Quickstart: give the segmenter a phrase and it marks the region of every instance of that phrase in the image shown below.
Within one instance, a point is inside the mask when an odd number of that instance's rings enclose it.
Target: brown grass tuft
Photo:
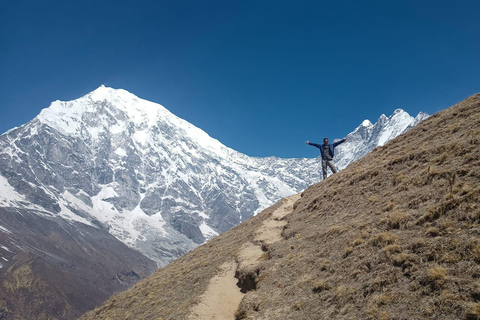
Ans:
[[[436,265],[432,267],[428,268],[426,272],[427,278],[424,284],[429,284],[432,288],[437,289],[441,287],[446,283],[447,279],[447,271],[444,267]]]
[[[434,266],[430,268],[427,271],[429,278],[433,281],[445,281],[447,272],[445,268],[440,266]]]
[[[390,245],[389,245],[383,248],[382,247],[382,251],[388,253],[388,254],[399,253],[400,251],[400,247],[398,245],[394,244]]]
[[[301,310],[305,303],[302,301],[297,301],[293,303],[292,307],[293,309],[299,311],[297,310]]]
[[[466,315],[466,320],[479,320],[480,318],[480,303],[469,303],[467,304]]]
[[[408,221],[408,215],[404,213],[397,210],[395,210],[385,218],[381,221],[386,224],[387,229],[404,229]]]
[[[369,243],[375,246],[385,246],[391,244],[393,244],[398,238],[397,236],[388,232],[383,232],[369,239]]]
[[[439,236],[440,234],[440,230],[436,227],[431,227],[427,229],[426,234],[427,235],[433,237]]]
[[[323,291],[331,289],[330,288],[330,287],[326,281],[322,279],[320,279],[316,281],[313,288],[313,292],[318,293]]]
[[[354,246],[359,246],[364,244],[365,242],[365,240],[361,238],[358,238],[354,240],[352,244]]]

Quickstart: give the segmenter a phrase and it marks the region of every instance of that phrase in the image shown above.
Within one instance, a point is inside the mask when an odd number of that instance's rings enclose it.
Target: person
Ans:
[[[328,138],[324,138],[323,140],[323,144],[322,145],[306,141],[306,144],[309,145],[319,148],[322,160],[322,162],[323,179],[327,179],[327,165],[331,170],[334,175],[337,171],[333,162],[334,152],[335,147],[336,147],[347,140],[346,138],[332,144],[329,144],[329,142]]]

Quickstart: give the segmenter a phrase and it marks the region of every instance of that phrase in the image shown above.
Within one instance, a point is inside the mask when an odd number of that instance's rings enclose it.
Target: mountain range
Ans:
[[[77,100],[54,102],[31,121],[0,136],[0,270],[4,295],[0,295],[0,314],[28,317],[35,312],[64,319],[71,318],[89,310],[115,292],[122,290],[189,251],[246,220],[283,198],[297,193],[321,180],[318,159],[253,158],[228,148],[198,128],[174,115],[161,105],[141,99],[126,91],[102,86]],[[343,169],[372,150],[413,127],[429,115],[422,113],[414,118],[398,108],[390,118],[382,115],[374,125],[368,119],[347,136],[347,141],[336,149],[336,166]]]

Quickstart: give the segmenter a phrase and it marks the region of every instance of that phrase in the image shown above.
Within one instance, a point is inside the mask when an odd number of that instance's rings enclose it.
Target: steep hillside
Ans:
[[[427,119],[405,134],[377,149],[339,173],[307,189],[290,209],[286,199],[182,257],[125,292],[113,297],[101,307],[85,315],[82,319],[201,319],[200,307],[208,302],[212,289],[225,290],[214,284],[231,271],[228,266],[233,266],[240,290],[245,293],[230,319],[480,319],[480,95],[476,95]],[[280,237],[265,237],[265,233],[280,228]],[[210,307],[211,319],[221,319],[214,308]],[[255,248],[258,254],[248,255],[248,248]],[[217,306],[235,302],[218,300]]]

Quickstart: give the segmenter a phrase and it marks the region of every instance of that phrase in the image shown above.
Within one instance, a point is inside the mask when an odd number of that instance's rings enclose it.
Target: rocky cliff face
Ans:
[[[107,296],[124,285],[153,271],[152,259],[159,266],[163,266],[202,243],[233,227],[282,198],[296,193],[321,180],[317,159],[252,158],[228,148],[198,128],[172,114],[162,106],[139,98],[126,91],[102,87],[74,101],[55,101],[30,122],[0,136],[0,239],[3,267],[0,271],[13,276],[16,265],[32,266],[31,261],[41,261],[49,266],[43,274],[55,275],[61,270],[68,270],[65,276],[90,284],[86,277],[79,277],[72,270],[97,273],[101,266],[104,285],[98,297]],[[338,148],[336,160],[340,169],[414,125],[424,116],[413,118],[400,109],[390,117],[382,116],[375,125],[365,122],[348,136],[348,141]],[[80,308],[68,302],[75,311]],[[33,279],[40,275],[32,271]],[[18,290],[10,285],[9,290]]]

